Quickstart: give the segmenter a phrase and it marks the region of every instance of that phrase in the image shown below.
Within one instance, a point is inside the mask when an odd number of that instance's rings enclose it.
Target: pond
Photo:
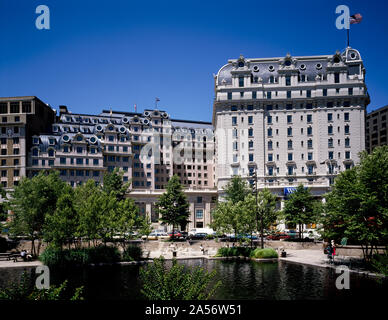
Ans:
[[[274,263],[261,263],[253,261],[232,261],[195,259],[191,260],[179,260],[179,262],[191,267],[200,266],[210,271],[216,269],[217,273],[216,279],[223,281],[213,299],[233,299],[242,300],[246,299],[267,300],[297,300],[306,299],[311,300],[334,299],[338,300],[349,299],[380,299],[386,294],[388,287],[388,281],[380,283],[371,278],[354,273],[350,273],[350,290],[338,290],[335,285],[335,281],[338,275],[335,270],[281,261]],[[139,270],[145,266],[127,265],[123,266],[113,266],[93,267],[58,273],[51,269],[51,284],[58,284],[68,278],[70,287],[84,285],[85,289],[84,294],[86,300],[118,300],[127,299],[136,300],[141,299],[140,291]],[[4,286],[5,283],[20,276],[24,269],[16,269],[0,270],[0,286]]]

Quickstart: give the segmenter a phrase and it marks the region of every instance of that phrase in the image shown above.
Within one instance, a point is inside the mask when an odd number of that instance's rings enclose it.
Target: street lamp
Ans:
[[[258,212],[258,181],[257,170],[255,169],[252,175],[252,178],[254,178],[253,187],[253,193],[255,194],[256,202],[256,220],[257,230],[259,230],[259,224],[258,219],[259,221]],[[261,226],[260,227],[261,246],[262,250],[264,248],[263,235],[263,212],[261,212],[260,219]],[[262,202],[259,204],[262,205]]]

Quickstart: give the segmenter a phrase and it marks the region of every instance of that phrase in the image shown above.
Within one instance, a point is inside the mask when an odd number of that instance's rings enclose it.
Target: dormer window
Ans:
[[[291,66],[291,60],[286,60],[284,64],[286,65],[284,66],[288,66],[286,67]]]
[[[245,65],[243,61],[239,61],[238,64],[239,69],[240,68],[244,67],[244,65]]]

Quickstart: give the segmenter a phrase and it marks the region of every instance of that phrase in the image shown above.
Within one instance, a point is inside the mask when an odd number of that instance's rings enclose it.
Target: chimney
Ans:
[[[59,108],[59,115],[65,114],[69,113],[68,112],[67,106],[63,105],[60,105]]]

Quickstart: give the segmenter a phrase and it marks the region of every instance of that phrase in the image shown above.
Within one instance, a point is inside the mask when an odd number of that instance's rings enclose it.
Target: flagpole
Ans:
[[[350,25],[348,30],[347,28],[347,47],[351,46],[349,44],[349,35]]]

